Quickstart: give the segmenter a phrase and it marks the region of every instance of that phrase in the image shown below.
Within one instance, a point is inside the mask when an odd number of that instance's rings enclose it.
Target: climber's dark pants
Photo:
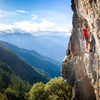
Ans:
[[[88,47],[88,44],[90,44],[90,50],[92,46],[92,44],[89,40],[89,38],[85,37],[86,43],[86,51]]]

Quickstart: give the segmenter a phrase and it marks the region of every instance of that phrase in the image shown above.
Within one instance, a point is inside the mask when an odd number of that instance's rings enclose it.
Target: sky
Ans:
[[[36,36],[41,36],[39,35],[46,36],[44,35],[53,36],[70,36],[70,32],[69,32],[72,28],[72,17],[73,13],[71,9],[71,0],[0,0],[0,34],[17,33],[28,33],[32,34]]]

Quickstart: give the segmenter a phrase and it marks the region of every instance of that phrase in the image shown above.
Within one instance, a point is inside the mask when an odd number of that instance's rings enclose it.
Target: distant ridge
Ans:
[[[43,75],[44,74],[41,74],[33,67],[20,58],[13,52],[10,50],[4,48],[4,46],[1,47],[0,45],[0,61],[4,63],[5,63],[10,66],[11,70],[18,76],[22,79],[28,81],[32,84],[38,82],[44,82],[44,83],[48,82],[48,77]]]
[[[63,46],[57,43],[52,40],[53,38],[52,36],[52,39],[43,37],[41,36],[35,36],[29,33],[23,33],[25,34],[17,33],[10,33],[8,34],[0,35],[0,40],[2,40],[8,42],[17,46],[21,48],[23,48],[29,50],[34,50],[38,52],[39,54],[43,55],[56,59],[63,59],[64,55],[65,57],[66,48]],[[56,38],[59,39],[56,41],[60,40],[58,41],[61,42],[60,39]],[[66,40],[67,42],[67,39]]]
[[[61,70],[60,64],[59,66],[56,64],[58,62],[58,64],[62,63],[57,61],[54,60],[47,57],[45,57],[41,55],[33,50],[28,50],[22,49],[16,46],[6,42],[2,41],[0,41],[0,45],[3,46],[8,49],[11,50],[16,53],[19,57],[23,59],[28,63],[38,69],[38,71],[42,72],[48,75],[53,78],[56,77],[60,76],[60,68]],[[51,60],[50,62],[49,60],[49,58]],[[56,63],[52,63],[52,62],[56,62]],[[47,58],[48,60],[46,60]]]

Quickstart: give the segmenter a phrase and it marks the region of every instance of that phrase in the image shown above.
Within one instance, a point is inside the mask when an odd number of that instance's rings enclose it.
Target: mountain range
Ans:
[[[2,40],[8,42],[17,46],[21,48],[23,48],[29,50],[34,50],[38,52],[40,54],[45,56],[50,57],[54,59],[60,59],[62,62],[63,57],[64,58],[67,46],[68,40],[69,39],[65,38],[60,39],[60,37],[51,37],[45,36],[47,37],[43,36],[45,37],[41,36],[35,36],[31,34],[27,33],[21,34],[23,33],[10,33],[8,34],[0,35],[0,40]],[[60,45],[64,43],[65,43],[64,40],[65,42],[66,40],[66,47],[64,47],[65,44],[64,45]]]
[[[35,36],[31,34],[27,33],[21,34],[23,33],[10,33],[8,34],[0,35],[0,47],[4,49],[4,51],[2,50],[4,54],[5,59],[6,60],[2,61],[4,59],[2,53],[1,56],[2,56],[0,61],[7,64],[7,65],[11,67],[11,71],[12,69],[16,74],[17,75],[24,80],[26,80],[29,76],[30,78],[26,81],[29,81],[31,84],[38,81],[46,82],[51,78],[57,77],[60,76],[61,64],[63,63],[61,62],[65,55],[66,47],[63,45],[67,44],[68,40],[68,37],[51,36]],[[34,79],[34,69],[36,72],[36,77],[39,76],[44,78],[39,80],[40,79],[32,80],[31,80],[33,76],[33,79]],[[11,50],[12,54],[11,55],[9,54],[9,50]],[[24,64],[22,62],[23,61],[26,65],[25,66],[26,68],[23,67]],[[33,75],[30,77],[31,73]],[[28,72],[25,70],[28,69]],[[9,56],[13,56],[10,58]],[[19,61],[18,59],[19,59],[22,61]],[[17,56],[13,57],[15,55]],[[19,58],[17,59],[15,59],[15,58]],[[21,62],[21,64],[20,66],[20,62]],[[17,67],[19,68],[17,69],[16,67]],[[15,65],[19,65],[17,66]],[[5,55],[6,54],[8,55]],[[9,62],[11,63],[8,63]],[[15,64],[12,64],[13,63]],[[19,70],[20,69],[22,70]],[[18,72],[19,71],[21,72]]]
[[[13,51],[14,52],[21,58],[24,60],[26,60],[24,61],[30,64],[30,65],[36,67],[34,68],[38,68],[36,69],[42,73],[46,73],[45,74],[52,78],[60,76],[61,62],[60,62],[48,57],[40,55],[40,54],[33,50],[30,50],[22,49],[18,47],[7,42],[1,41],[0,42],[1,47],[3,47]]]
[[[22,79],[30,82],[32,84],[37,82],[44,82],[45,83],[49,81],[48,77],[45,75],[40,73],[38,70],[31,66],[32,66],[25,62],[23,59],[20,58],[15,53],[10,50],[8,50],[8,49],[4,48],[4,46],[2,46],[2,47],[0,46],[0,61],[1,63],[0,64],[2,64],[2,63],[6,64],[8,66],[8,69],[10,69],[18,76]],[[7,68],[7,67],[4,68],[4,66],[2,67],[2,65],[0,65],[3,69],[7,70],[7,69],[4,69]],[[10,70],[8,70],[8,73]]]

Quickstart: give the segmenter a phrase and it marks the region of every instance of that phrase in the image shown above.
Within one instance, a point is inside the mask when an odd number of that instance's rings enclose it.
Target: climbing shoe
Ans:
[[[92,52],[92,50],[89,51]]]

